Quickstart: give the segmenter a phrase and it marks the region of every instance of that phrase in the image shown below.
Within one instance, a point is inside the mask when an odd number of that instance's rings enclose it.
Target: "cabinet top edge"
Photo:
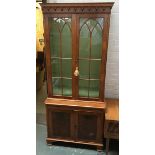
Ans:
[[[61,99],[52,98],[48,98],[43,102],[48,105],[52,105],[67,106],[78,107],[89,108],[104,109],[106,108],[106,106],[105,102],[95,101],[89,101],[77,100]]]

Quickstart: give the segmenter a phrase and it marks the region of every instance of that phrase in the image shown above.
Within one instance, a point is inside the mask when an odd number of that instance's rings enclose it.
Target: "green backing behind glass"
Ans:
[[[51,21],[50,26],[51,27],[50,32],[50,47],[51,51],[49,52],[51,52],[51,56],[54,57],[59,57],[60,55],[60,36],[57,26],[54,21]]]
[[[63,96],[72,96],[72,80],[70,79],[63,79]]]
[[[70,77],[71,79],[72,74],[71,74],[72,60],[62,60],[62,77]]]
[[[61,73],[60,68],[60,59],[51,59],[52,67],[52,76],[55,77],[60,77],[60,71]]]
[[[87,80],[79,80],[79,96],[82,97],[97,98],[99,97],[99,80],[89,80],[91,81]]]
[[[94,98],[98,98],[99,96],[99,80],[93,80],[91,81],[90,79],[90,85],[89,90],[90,88],[89,93],[89,97],[92,98],[90,97]]]
[[[71,36],[71,31],[68,25],[69,24],[65,24],[63,28],[62,35],[62,43],[61,41],[62,45],[62,57],[65,58],[72,58],[72,50],[71,52],[72,47]]]
[[[96,58],[100,59],[101,58],[102,48],[102,30],[100,26],[98,25],[97,24],[92,33],[92,39],[91,54],[91,58]]]
[[[82,78],[87,78],[85,79],[89,78],[89,61],[87,60],[79,60],[79,70],[80,72],[79,77]]]
[[[79,80],[79,96],[82,97],[88,97],[88,93],[89,81],[87,80]]]
[[[92,60],[88,63],[90,63],[90,79],[99,79],[100,77],[99,78],[100,74],[100,69],[101,61],[99,60]]]
[[[52,78],[53,94],[60,95],[62,94],[61,79],[60,78]]]
[[[86,25],[84,25],[81,30],[80,33],[80,38],[79,43],[80,41],[79,45],[80,44],[79,49],[80,53],[79,51],[79,58],[88,58],[89,57],[90,45],[90,34],[88,29]]]

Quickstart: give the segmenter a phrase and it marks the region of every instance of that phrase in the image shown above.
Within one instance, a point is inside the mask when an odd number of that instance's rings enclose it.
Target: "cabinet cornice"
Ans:
[[[51,3],[41,4],[43,13],[46,14],[53,13],[53,14],[55,13],[60,14],[64,14],[68,13],[68,14],[72,13],[77,14],[90,13],[94,14],[99,13],[104,13],[109,14],[111,13],[111,9],[114,3],[112,2],[108,3]]]

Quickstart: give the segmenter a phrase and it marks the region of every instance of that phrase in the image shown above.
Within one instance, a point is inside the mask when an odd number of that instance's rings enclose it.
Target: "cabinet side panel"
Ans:
[[[51,70],[51,66],[50,53],[50,48],[49,33],[48,18],[48,16],[46,15],[44,15],[44,22],[43,20],[44,24],[44,31],[45,45],[45,49],[44,47],[45,51],[46,66],[47,80],[47,89],[48,97],[51,97],[52,95],[52,91],[51,78],[51,74],[52,74]]]
[[[108,45],[109,29],[109,25],[110,27],[109,23],[110,19],[110,15],[108,14],[106,14],[105,17],[105,23],[103,31],[102,47],[102,58],[101,67],[102,65],[100,72],[100,80],[101,78],[100,85],[100,100],[103,101],[104,101],[104,96],[105,82],[106,70],[107,54]]]

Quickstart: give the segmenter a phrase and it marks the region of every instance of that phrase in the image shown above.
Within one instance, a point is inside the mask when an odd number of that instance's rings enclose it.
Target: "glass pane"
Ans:
[[[90,84],[89,93],[89,97],[92,98],[98,98],[99,96],[99,80],[90,80]]]
[[[79,57],[82,58],[88,58],[89,57],[90,49],[90,33],[88,27],[85,25],[84,25],[81,30],[80,33],[79,48],[80,53],[79,51]]]
[[[59,28],[57,22],[53,20],[48,21],[50,22],[50,42],[51,56],[54,57],[59,57],[60,55],[60,37]]]
[[[89,78],[89,61],[87,60],[79,60],[79,74],[80,72],[79,77],[82,78]]]
[[[52,65],[52,76],[55,77],[60,77],[60,59],[51,59]]]
[[[96,19],[88,19],[86,22],[86,26],[87,24],[89,29],[91,32],[95,29],[94,28],[97,24],[97,23]]]
[[[62,57],[67,58],[71,58],[72,57],[71,53],[72,55],[71,50],[72,45],[71,38],[71,32],[70,28],[68,24],[65,24],[62,31]]]
[[[79,80],[79,96],[82,97],[88,97],[88,93],[89,81],[87,80]]]
[[[92,44],[91,53],[91,58],[101,58],[102,48],[102,31],[100,26],[99,25],[95,25],[97,26],[95,27],[92,33],[92,42],[91,46]]]
[[[80,28],[83,26],[88,19],[89,18],[80,18]]]
[[[53,91],[53,95],[62,95],[62,90],[61,83],[61,79],[59,78],[52,78]]]
[[[49,20],[50,30],[50,40],[51,56],[54,57],[71,57],[71,49],[72,45],[71,40],[71,18],[53,18]]]
[[[70,79],[63,79],[63,96],[72,96],[72,80]]]
[[[104,19],[102,18],[90,19],[84,18],[80,18],[80,40],[79,57],[82,58],[101,58],[102,48],[102,35],[103,23]]]
[[[104,23],[104,18],[96,18],[96,20],[98,24],[101,28],[102,29],[103,29]]]
[[[62,60],[62,77],[71,77],[72,75],[72,68],[70,67],[72,66],[71,62],[72,64],[71,60]]]
[[[93,79],[99,79],[100,77],[99,78],[100,74],[100,69],[101,61],[95,60],[91,60],[90,63],[90,78]]]

